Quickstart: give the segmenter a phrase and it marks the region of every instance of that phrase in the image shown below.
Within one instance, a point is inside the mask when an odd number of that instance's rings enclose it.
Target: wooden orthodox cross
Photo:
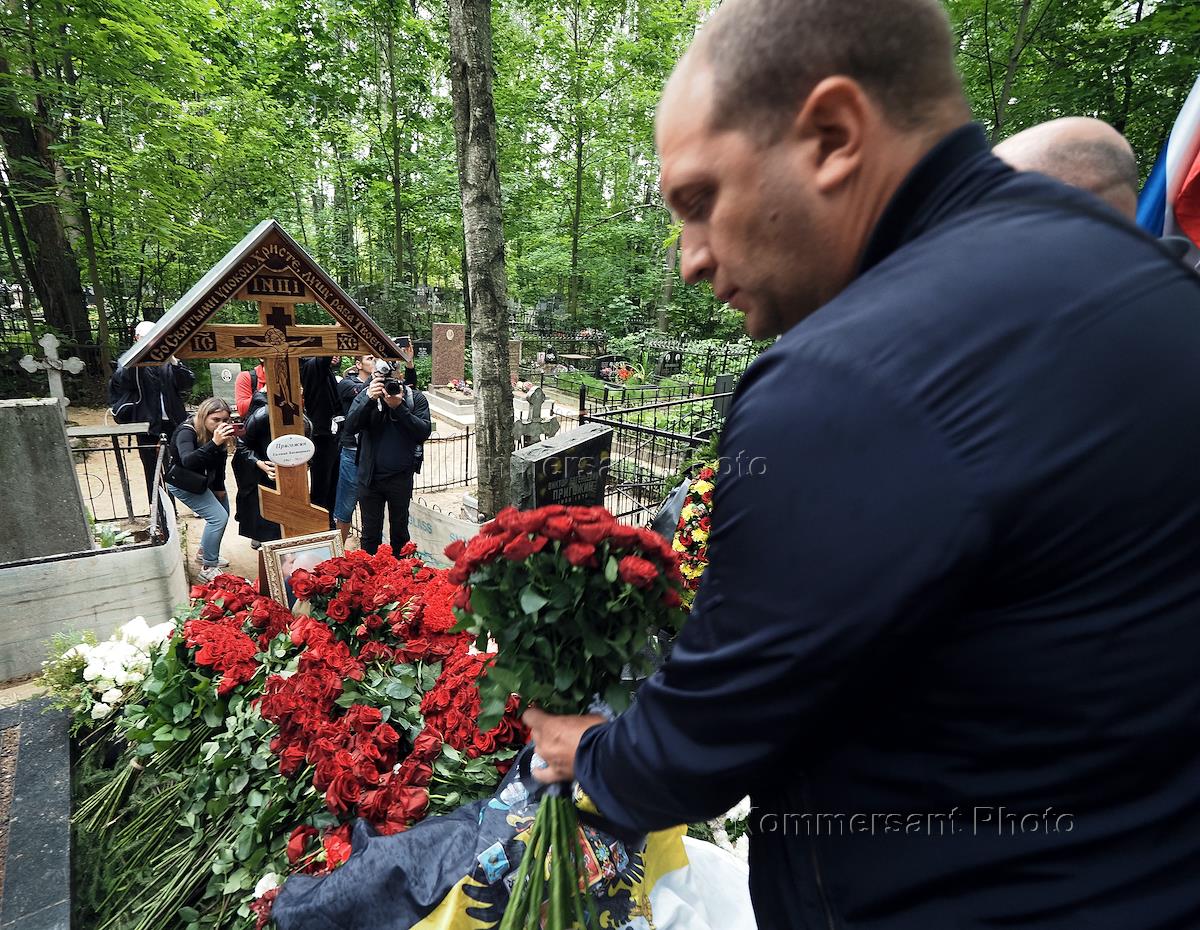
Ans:
[[[399,358],[395,344],[273,220],[260,224],[192,289],[120,361],[121,366],[159,364],[174,354],[179,358],[263,360],[272,438],[305,433],[300,388],[299,360],[304,357],[328,357],[368,353],[385,358]],[[277,489],[259,488],[262,516],[280,524],[284,538],[329,530],[329,512],[310,503],[307,464],[288,467],[277,465]],[[208,324],[211,317],[230,299],[257,302],[259,317],[258,325]],[[331,313],[338,325],[297,325],[295,313],[299,303],[315,303]]]

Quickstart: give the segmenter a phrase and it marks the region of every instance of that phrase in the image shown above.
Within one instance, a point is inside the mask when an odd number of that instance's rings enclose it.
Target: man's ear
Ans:
[[[805,150],[815,187],[821,193],[827,193],[842,185],[861,169],[865,138],[872,120],[877,118],[876,109],[858,82],[843,76],[833,76],[820,81],[808,96],[793,125],[796,137],[808,143]]]

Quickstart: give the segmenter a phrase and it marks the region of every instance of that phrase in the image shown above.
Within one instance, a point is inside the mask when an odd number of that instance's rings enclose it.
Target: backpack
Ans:
[[[110,407],[109,412],[115,422],[123,425],[137,421],[137,411],[142,401],[140,371],[135,367],[135,388],[124,387],[115,387],[111,381],[109,391]]]

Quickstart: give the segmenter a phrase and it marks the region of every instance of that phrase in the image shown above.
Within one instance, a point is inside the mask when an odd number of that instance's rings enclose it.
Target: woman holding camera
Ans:
[[[167,489],[206,522],[200,542],[199,558],[201,563],[200,579],[205,582],[212,581],[228,563],[219,556],[220,546],[229,516],[229,505],[225,488],[225,471],[228,454],[235,448],[235,430],[231,421],[231,408],[227,402],[218,398],[208,398],[201,403],[194,417],[176,427],[171,440],[172,464],[166,475]]]

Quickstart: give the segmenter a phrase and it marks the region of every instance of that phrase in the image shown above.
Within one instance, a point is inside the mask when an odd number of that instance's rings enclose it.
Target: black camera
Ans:
[[[403,390],[403,383],[398,379],[393,377],[395,370],[395,366],[385,360],[379,359],[375,360],[374,375],[382,375],[384,378],[384,386],[385,392],[389,395],[394,396],[402,394]]]

